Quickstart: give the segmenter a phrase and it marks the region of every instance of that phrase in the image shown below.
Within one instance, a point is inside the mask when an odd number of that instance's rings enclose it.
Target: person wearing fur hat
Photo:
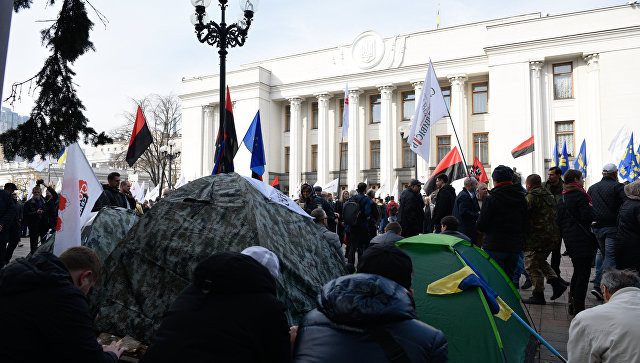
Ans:
[[[513,170],[506,166],[500,165],[493,170],[492,176],[494,187],[484,199],[477,223],[477,230],[484,233],[483,242],[483,248],[503,269],[507,276],[512,277],[517,266],[519,255],[523,248],[523,241],[527,218],[527,202],[521,185],[514,185],[513,180]]]
[[[617,269],[633,269],[640,272],[640,180],[637,180],[623,187],[627,198],[623,203],[620,209],[618,217],[618,226],[615,247],[615,265]]]

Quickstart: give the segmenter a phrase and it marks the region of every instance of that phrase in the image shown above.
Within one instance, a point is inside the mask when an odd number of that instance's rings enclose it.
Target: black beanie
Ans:
[[[513,181],[513,175],[514,173],[512,169],[508,167],[503,165],[500,165],[494,169],[492,173],[492,178],[495,182],[500,183],[500,182]]]
[[[413,271],[411,258],[401,249],[393,244],[382,243],[373,245],[367,248],[359,261],[357,269],[357,273],[367,273],[376,274],[392,280],[407,289],[410,289]]]

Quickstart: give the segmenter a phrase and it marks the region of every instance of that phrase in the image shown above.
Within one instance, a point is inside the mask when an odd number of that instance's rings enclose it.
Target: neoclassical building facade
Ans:
[[[619,162],[620,158],[608,152],[609,144],[622,126],[640,131],[640,8],[635,4],[551,16],[534,13],[385,38],[370,30],[358,35],[351,44],[251,63],[227,74],[239,142],[244,135],[256,112],[260,110],[267,162],[265,180],[271,181],[278,175],[282,187],[290,196],[302,182],[323,185],[340,176],[342,189],[365,180],[374,188],[383,187],[388,194],[397,178],[400,187],[416,176],[427,178],[443,156],[459,142],[468,165],[477,157],[488,172],[499,163],[515,167],[525,175],[534,172],[543,175],[552,160],[554,143],[566,144],[571,159],[576,156],[582,142],[586,139],[590,179],[595,180],[605,162]],[[218,74],[183,79],[183,144],[182,171],[190,179],[211,174],[218,123]],[[406,142],[411,121],[427,70],[431,58],[451,116],[433,123],[430,161],[423,160],[410,151]],[[532,135],[535,139],[535,152],[514,160],[510,151]],[[235,161],[237,172],[249,176],[250,153],[242,145]],[[347,83],[350,121],[347,138],[342,138],[342,114]]]

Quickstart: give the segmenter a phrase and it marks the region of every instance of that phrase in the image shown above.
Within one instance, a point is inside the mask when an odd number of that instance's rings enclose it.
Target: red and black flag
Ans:
[[[230,173],[234,171],[233,159],[238,151],[238,143],[236,133],[230,94],[228,86],[226,92],[227,92],[225,106],[225,111],[224,120],[221,124],[216,140],[215,163],[212,174],[226,173]]]
[[[534,151],[534,136],[531,136],[531,137],[519,145],[514,149],[511,151],[513,158],[517,158],[524,155],[531,153]]]
[[[135,122],[126,157],[127,164],[131,167],[146,150],[153,141],[152,135],[148,127],[140,106],[138,106]]]
[[[270,185],[275,188],[279,190],[280,190],[280,187],[279,178],[277,175],[276,178],[274,180]]]
[[[456,145],[446,155],[437,166],[425,186],[425,191],[429,196],[436,188],[436,177],[441,174],[447,175],[450,182],[463,178],[467,175],[465,169],[464,164]]]
[[[481,162],[480,162],[478,158],[474,158],[474,160],[473,164],[470,168],[470,176],[474,177],[478,182],[484,183],[488,182],[488,177]]]

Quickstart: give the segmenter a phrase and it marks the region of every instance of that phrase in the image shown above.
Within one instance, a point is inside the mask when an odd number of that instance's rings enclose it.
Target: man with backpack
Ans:
[[[394,196],[389,196],[389,201],[387,205],[387,213],[389,217],[389,223],[398,221],[397,220],[398,207],[398,203],[394,201]]]
[[[348,264],[352,266],[355,264],[355,256],[357,250],[359,260],[362,255],[364,249],[370,238],[368,226],[368,221],[372,215],[372,210],[376,207],[373,201],[365,195],[367,183],[359,183],[357,187],[357,194],[349,199],[345,204],[343,208],[343,213],[345,226],[345,230],[347,234],[348,254]]]

